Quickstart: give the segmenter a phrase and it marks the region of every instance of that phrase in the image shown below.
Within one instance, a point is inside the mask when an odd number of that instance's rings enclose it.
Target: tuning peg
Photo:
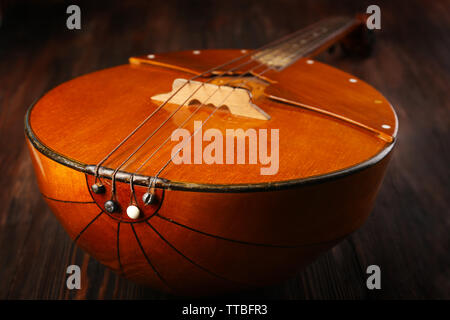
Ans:
[[[155,203],[156,201],[156,195],[155,195],[152,193],[148,192],[143,195],[142,199],[145,205],[150,205]]]
[[[104,185],[100,184],[98,184],[96,183],[91,186],[92,191],[97,194],[101,194],[105,192],[105,189]]]
[[[116,212],[118,210],[118,206],[116,202],[112,200],[109,200],[105,202],[104,206],[106,211],[110,213]]]

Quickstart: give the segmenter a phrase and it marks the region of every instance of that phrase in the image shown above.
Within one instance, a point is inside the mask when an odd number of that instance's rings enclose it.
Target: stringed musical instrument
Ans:
[[[395,111],[383,95],[360,79],[312,59],[314,55],[364,29],[364,20],[360,18],[331,18],[317,23],[255,50],[199,50],[152,54],[130,58],[129,63],[78,77],[51,90],[30,107],[26,115],[25,128],[28,144],[41,193],[57,218],[74,241],[104,265],[133,281],[176,294],[208,294],[268,285],[288,278],[324,251],[328,250],[361,226],[369,215],[393,149],[398,125]]]

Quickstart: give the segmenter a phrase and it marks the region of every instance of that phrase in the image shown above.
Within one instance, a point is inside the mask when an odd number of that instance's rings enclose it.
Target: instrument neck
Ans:
[[[314,56],[325,50],[343,38],[354,30],[362,25],[363,20],[359,18],[337,17],[320,21],[287,37],[287,39],[278,43],[274,46],[270,47],[259,52],[252,56],[253,59],[270,67],[277,70],[281,70],[285,68],[296,61],[301,58]]]

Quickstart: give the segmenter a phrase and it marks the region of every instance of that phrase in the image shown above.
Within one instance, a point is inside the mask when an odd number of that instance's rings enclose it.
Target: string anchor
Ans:
[[[126,211],[129,218],[133,219],[137,219],[139,217],[140,213],[140,211],[138,207],[134,205],[129,205]]]
[[[101,194],[105,192],[105,187],[104,185],[96,183],[91,186],[92,191],[97,194]]]
[[[116,212],[118,210],[118,206],[115,201],[111,200],[109,200],[105,202],[104,206],[106,211],[110,213]]]
[[[150,205],[155,203],[156,201],[156,195],[150,192],[145,192],[142,198],[142,199],[145,205]]]

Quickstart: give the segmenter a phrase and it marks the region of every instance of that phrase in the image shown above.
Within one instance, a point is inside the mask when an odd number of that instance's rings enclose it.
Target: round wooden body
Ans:
[[[226,108],[218,110],[204,125],[204,130],[215,128],[225,135],[226,129],[279,129],[279,168],[274,175],[261,175],[259,164],[171,164],[161,174],[155,189],[157,202],[146,207],[141,200],[149,180],[170,158],[175,142],[169,141],[139,173],[134,185],[136,204],[141,210],[140,218],[134,220],[125,215],[131,196],[129,179],[146,158],[195,110],[196,105],[183,106],[118,173],[116,184],[116,198],[120,209],[114,213],[105,212],[104,205],[111,193],[110,169],[115,169],[156,128],[178,107],[168,103],[103,165],[100,178],[107,191],[103,194],[92,193],[91,186],[95,181],[93,167],[159,105],[150,97],[171,91],[174,78],[188,79],[193,76],[242,54],[240,50],[208,50],[200,53],[182,52],[158,55],[150,61],[138,57],[129,64],[96,72],[72,80],[53,89],[30,108],[26,118],[26,131],[40,190],[57,218],[76,243],[106,266],[134,281],[177,294],[208,294],[271,284],[290,277],[301,267],[357,229],[369,215],[393,148],[397,127],[395,112],[383,96],[364,82],[348,74],[318,62],[302,59],[280,72],[268,71],[258,80],[263,89],[248,88],[253,92],[252,102],[270,115],[269,121],[233,115]],[[193,120],[204,121],[216,107],[206,105],[183,127],[193,133]],[[197,81],[207,81],[209,77],[200,77]]]

